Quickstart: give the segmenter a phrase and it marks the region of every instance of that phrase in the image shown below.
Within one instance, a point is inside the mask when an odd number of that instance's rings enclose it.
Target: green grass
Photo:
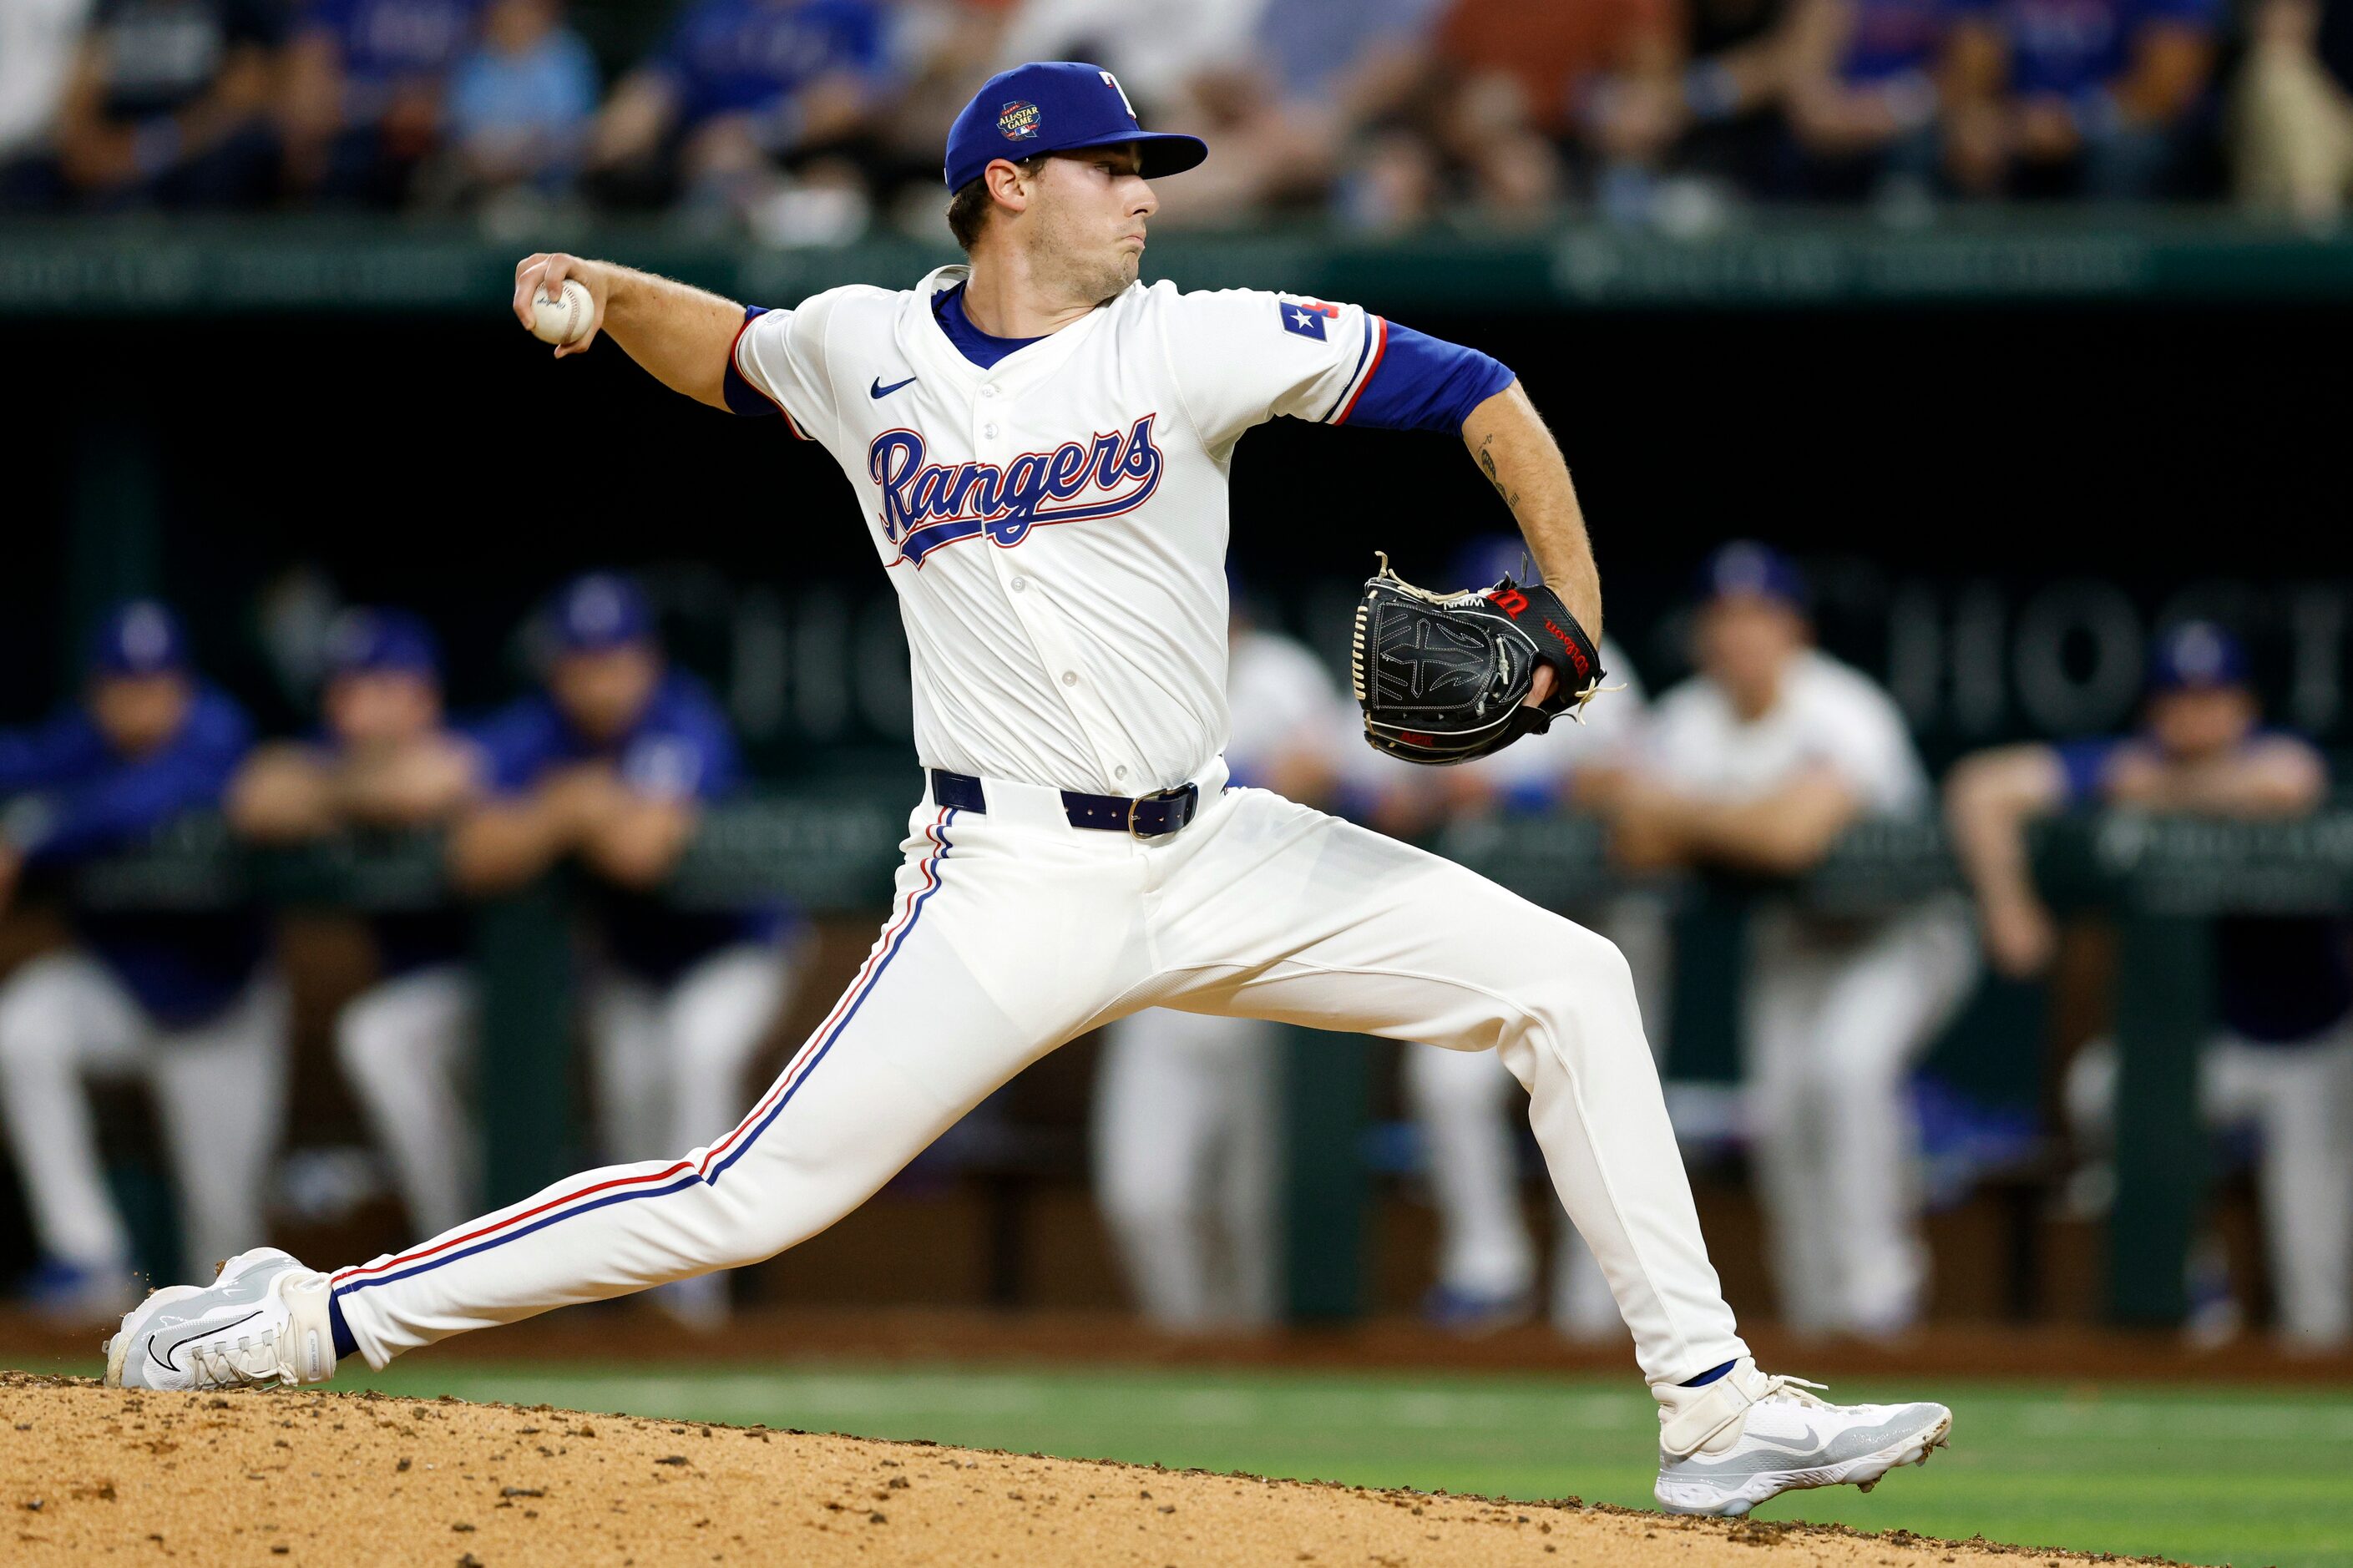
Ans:
[[[393,1392],[812,1429],[1046,1453],[1537,1499],[1573,1493],[1588,1500],[1648,1506],[1654,1424],[1647,1395],[1629,1380],[1573,1377],[795,1365],[575,1368],[420,1363],[341,1383]],[[2307,1568],[2353,1563],[2353,1391],[2110,1384],[2097,1388],[1935,1378],[1890,1388],[1841,1383],[1833,1392],[1845,1399],[1933,1394],[1956,1407],[1955,1444],[1926,1468],[1900,1471],[1868,1498],[1848,1489],[1797,1494],[1769,1503],[1759,1514],[2051,1547],[2166,1555],[2195,1563]]]

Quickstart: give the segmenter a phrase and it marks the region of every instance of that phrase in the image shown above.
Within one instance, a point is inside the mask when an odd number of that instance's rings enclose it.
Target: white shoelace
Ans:
[[[188,1352],[198,1387],[225,1387],[285,1381],[275,1349],[275,1333],[267,1333],[214,1345],[191,1347]]]
[[[1827,1385],[1801,1378],[1785,1375],[1768,1375],[1766,1387],[1755,1402],[1760,1404],[1769,1399],[1785,1398],[1799,1405],[1824,1408],[1833,1408],[1831,1402],[1817,1396],[1815,1391],[1827,1392]]]

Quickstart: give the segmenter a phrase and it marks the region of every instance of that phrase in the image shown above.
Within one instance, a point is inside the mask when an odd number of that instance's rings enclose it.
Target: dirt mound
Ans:
[[[87,1381],[0,1373],[0,1556],[30,1564],[110,1553],[184,1563],[389,1562],[470,1565],[739,1563],[1060,1565],[1268,1564],[1674,1564],[1678,1568],[1771,1568],[1781,1563],[1885,1568],[2022,1559],[2001,1548],[1773,1523],[1683,1521],[1561,1501],[1514,1503],[812,1435],[516,1407],[314,1391],[184,1395],[105,1390]]]

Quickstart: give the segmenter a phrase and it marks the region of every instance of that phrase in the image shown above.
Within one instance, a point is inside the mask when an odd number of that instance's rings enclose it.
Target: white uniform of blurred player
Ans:
[[[1831,921],[1774,900],[1760,905],[1750,924],[1742,1014],[1746,1117],[1785,1318],[1799,1331],[1886,1334],[1908,1326],[1920,1309],[1927,1261],[1917,1232],[1916,1129],[1907,1075],[1959,1005],[1976,968],[1964,910],[1948,900],[1881,918]],[[1618,805],[1619,849],[1634,862],[1711,864],[1766,874],[1794,875],[1816,864],[1841,829],[1863,815],[1916,815],[1930,808],[1929,783],[1894,700],[1858,671],[1808,646],[1801,584],[1785,560],[1757,545],[1732,545],[1709,563],[1700,628],[1701,672],[1664,695],[1654,709],[1645,779],[1629,786]]]
[[[1097,1081],[1092,1140],[1097,1194],[1142,1310],[1156,1325],[1177,1331],[1262,1324],[1280,1312],[1278,1201],[1282,1141],[1281,1026],[1265,1021],[1149,1008],[1109,1026]],[[1233,725],[1227,755],[1236,781],[1312,802],[1327,794],[1345,745],[1356,745],[1357,716],[1312,651],[1288,637],[1250,627],[1237,618],[1227,690]]]

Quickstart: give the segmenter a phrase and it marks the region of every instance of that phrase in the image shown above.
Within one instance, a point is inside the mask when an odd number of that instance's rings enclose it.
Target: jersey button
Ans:
[[[1127,774],[1127,771],[1123,765],[1114,768],[1114,779],[1124,781]]]
[[[1009,581],[1012,591],[1018,593],[1026,590],[1026,579],[1017,575]]]
[[[994,399],[997,395],[997,388],[993,384],[987,384],[979,389],[979,395],[985,399]]]
[[[1064,671],[1060,678],[1063,684],[1067,687],[1074,687],[1078,682],[1079,677],[1075,671]]]
[[[998,426],[992,423],[983,426],[982,433],[985,438],[995,439],[999,434]]]

